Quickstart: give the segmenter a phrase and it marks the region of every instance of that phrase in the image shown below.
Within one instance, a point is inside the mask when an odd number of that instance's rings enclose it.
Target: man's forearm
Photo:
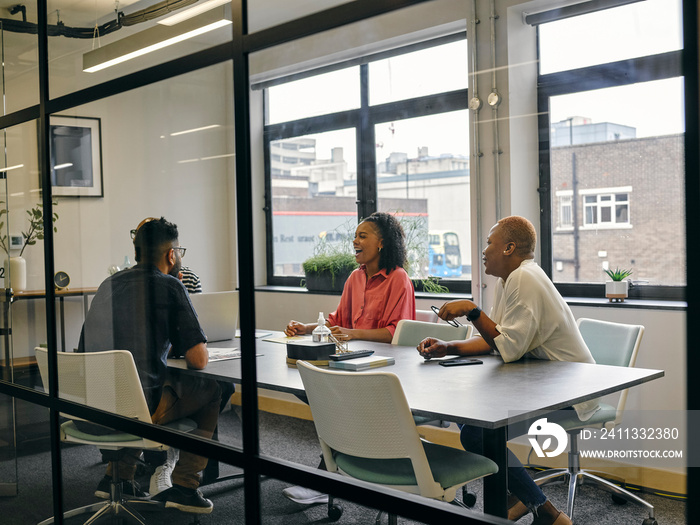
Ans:
[[[487,342],[481,337],[475,336],[477,337],[472,337],[466,340],[451,341],[447,343],[447,355],[463,355],[467,356],[474,355],[482,355],[490,352],[491,348]]]
[[[490,349],[497,350],[497,348],[494,340],[500,333],[496,327],[496,323],[485,314],[482,312],[479,317],[472,323]]]
[[[208,351],[206,343],[200,343],[187,350],[185,354],[185,360],[188,368],[195,369],[204,369],[208,363]]]

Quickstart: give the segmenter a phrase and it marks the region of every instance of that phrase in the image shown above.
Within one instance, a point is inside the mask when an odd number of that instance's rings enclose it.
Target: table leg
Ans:
[[[483,429],[483,445],[484,455],[494,461],[499,467],[498,473],[484,477],[484,510],[486,514],[505,518],[507,515],[507,448],[506,427],[494,429]]]
[[[218,460],[209,459],[206,466],[202,476],[202,485],[204,485],[216,482],[219,478],[220,474],[219,468],[219,464]],[[218,441],[218,424],[212,436],[212,440]]]
[[[64,353],[66,350],[65,323],[64,304],[64,297],[59,297],[59,317],[60,321],[61,341],[61,348]]]

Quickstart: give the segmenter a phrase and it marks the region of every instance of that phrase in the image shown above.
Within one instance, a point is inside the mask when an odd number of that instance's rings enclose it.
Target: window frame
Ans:
[[[553,213],[560,214],[559,210],[552,210],[550,142],[549,132],[552,124],[549,118],[550,107],[549,102],[551,97],[651,81],[683,77],[683,49],[658,54],[542,75],[538,71],[537,84],[539,155],[540,174],[539,181],[540,207],[540,254],[541,266],[562,295],[570,297],[603,297],[604,283],[554,283],[553,254],[553,236],[558,232],[571,231],[566,229],[553,228],[552,221]],[[686,286],[639,285],[630,287],[629,298],[635,299],[686,301]],[[537,29],[538,51],[539,55],[539,25]],[[582,230],[592,228],[581,225]]]
[[[264,170],[265,180],[266,260],[267,286],[299,286],[300,276],[280,276],[274,274],[272,184],[270,157],[271,142],[311,134],[355,127],[356,132],[357,178],[357,218],[366,217],[377,210],[376,155],[375,124],[433,115],[468,109],[468,92],[466,88],[369,106],[369,62],[386,56],[382,54],[375,54],[361,59],[360,70],[361,108],[273,124],[264,124],[263,135]],[[441,278],[440,283],[448,287],[451,293],[471,294],[471,280],[458,280]],[[453,36],[426,41],[421,45],[412,45],[401,48],[406,53],[443,44],[457,39]],[[415,291],[423,291],[421,281],[414,280]],[[268,93],[266,89],[263,101],[268,108]],[[355,65],[356,61],[348,61],[347,67]],[[394,50],[392,56],[403,54]],[[460,33],[461,37],[466,39],[466,33]]]

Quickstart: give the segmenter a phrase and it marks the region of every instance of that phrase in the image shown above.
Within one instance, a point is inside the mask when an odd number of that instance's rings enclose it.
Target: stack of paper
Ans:
[[[347,370],[363,370],[391,365],[395,363],[394,357],[388,357],[373,355],[369,356],[337,361],[329,361],[329,368],[333,368]]]
[[[237,359],[241,357],[241,353],[239,349],[231,348],[213,348],[208,348],[209,358],[209,362],[230,359]]]

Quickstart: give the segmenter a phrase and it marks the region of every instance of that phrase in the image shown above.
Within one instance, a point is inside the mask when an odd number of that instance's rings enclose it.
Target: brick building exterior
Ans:
[[[552,191],[553,276],[554,282],[602,282],[608,279],[603,270],[606,264],[611,268],[633,268],[632,279],[655,285],[686,285],[684,182],[683,134],[672,135],[576,145],[553,148],[551,157]],[[573,199],[575,185],[577,199]]]

